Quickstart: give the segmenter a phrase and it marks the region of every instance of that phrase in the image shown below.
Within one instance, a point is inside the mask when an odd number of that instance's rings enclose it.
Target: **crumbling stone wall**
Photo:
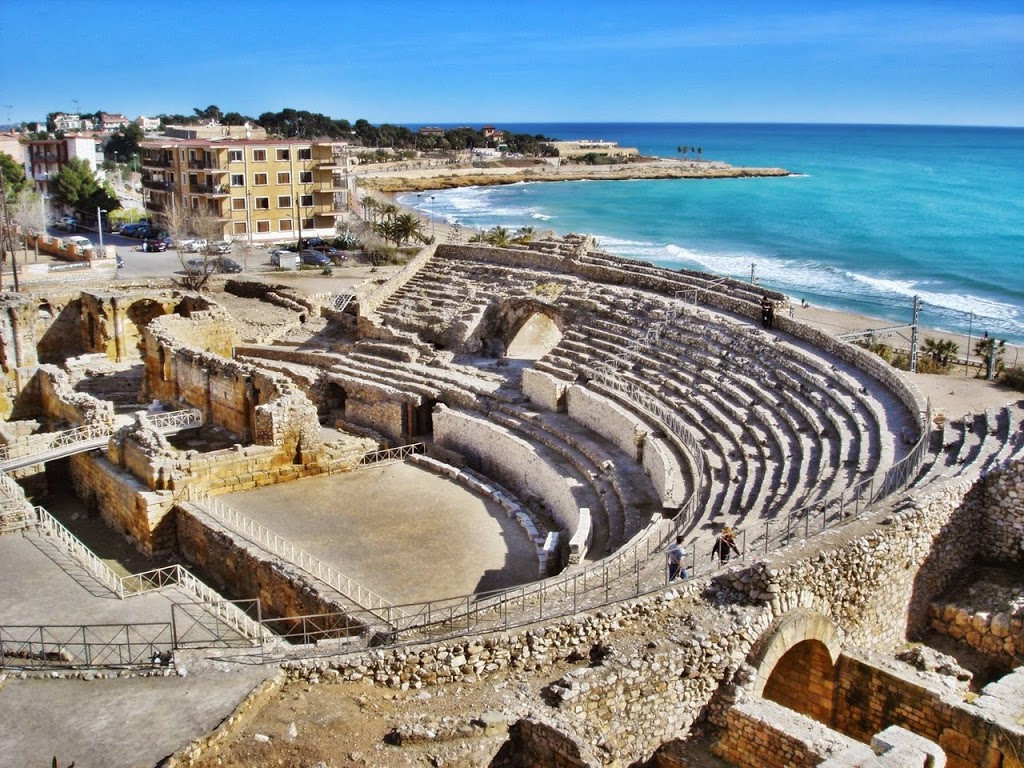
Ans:
[[[865,648],[892,649],[903,643],[907,635],[926,627],[928,604],[972,564],[976,552],[968,543],[981,523],[980,510],[969,493],[974,483],[968,478],[940,483],[926,495],[895,502],[864,521],[825,531],[806,541],[806,545],[773,553],[741,570],[731,570],[721,577],[723,582],[752,600],[768,604],[776,615],[801,607],[821,612],[843,631],[845,642]]]
[[[835,715],[835,727],[862,741],[869,741],[873,735],[893,723],[939,744],[946,753],[948,768],[974,768],[978,766],[1001,766],[1005,768],[1020,768],[1024,763],[1024,725],[1020,721],[1024,708],[1024,669],[1020,669],[983,689],[981,696],[972,702],[965,702],[958,691],[950,692],[935,684],[926,683],[915,677],[912,669],[884,669],[857,655],[848,652],[841,657],[838,670]]]
[[[985,555],[986,560],[1018,563],[1024,561],[1024,461],[1018,460],[1009,464],[1004,471],[989,474],[983,479],[979,502],[986,511],[983,525],[980,531],[981,542],[980,546]]]
[[[975,589],[970,596],[965,596],[965,603],[950,602],[932,604],[930,610],[930,628],[955,639],[985,654],[1007,669],[1024,663],[1024,585],[1000,589],[1004,610],[991,611],[966,602],[970,601],[989,602],[979,597]],[[998,589],[990,584],[989,590]]]
[[[725,733],[715,745],[714,753],[738,768],[813,768],[832,756],[847,752],[858,753],[861,759],[875,757],[870,748],[819,723],[769,700],[759,699],[734,705],[728,712]]]
[[[112,402],[99,400],[91,395],[75,392],[66,373],[55,366],[45,365],[39,367],[37,375],[38,392],[43,413],[51,423],[69,425],[90,425],[95,426],[114,425],[114,410]]]
[[[294,459],[306,462],[321,445],[319,424],[315,407],[286,376],[225,358],[222,353],[229,353],[235,338],[233,329],[224,330],[225,320],[221,312],[196,312],[189,317],[168,316],[152,321],[144,333],[146,368],[143,386],[147,396],[167,402],[183,402],[202,411],[206,422],[218,425],[238,435],[241,441],[275,446]]]
[[[38,362],[37,352],[36,315],[34,303],[29,295],[5,294],[0,302],[0,361],[3,373],[3,386],[0,390],[0,414],[6,418],[14,411],[19,395],[24,387],[33,378]]]

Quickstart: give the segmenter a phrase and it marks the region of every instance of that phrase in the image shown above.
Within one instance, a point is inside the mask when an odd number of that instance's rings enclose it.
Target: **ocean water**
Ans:
[[[910,322],[914,295],[923,301],[921,321],[925,326],[978,334],[983,333],[1024,344],[1024,128],[1001,128],[819,125],[673,124],[532,124],[501,126],[509,130],[569,139],[604,139],[639,148],[643,154],[677,158],[679,145],[702,147],[700,157],[741,165],[784,167],[798,175],[782,178],[532,183],[433,192],[434,200],[407,194],[400,201],[446,221],[476,228],[533,226],[538,230],[595,234],[604,250],[671,268],[697,269],[749,280],[752,270],[756,282],[815,304],[877,316],[896,324]]]

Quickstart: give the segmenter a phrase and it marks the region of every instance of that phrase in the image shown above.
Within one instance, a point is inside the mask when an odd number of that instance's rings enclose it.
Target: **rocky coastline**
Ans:
[[[791,171],[781,168],[733,166],[718,161],[685,161],[666,159],[607,165],[591,165],[563,163],[557,166],[542,164],[526,166],[451,167],[393,169],[378,171],[367,170],[359,174],[359,185],[381,193],[392,194],[477,186],[501,185],[528,182],[542,182],[598,180],[714,179],[760,177],[780,177],[794,175]]]

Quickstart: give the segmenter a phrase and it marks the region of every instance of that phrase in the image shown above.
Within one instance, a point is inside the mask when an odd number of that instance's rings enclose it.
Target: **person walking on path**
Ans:
[[[735,537],[731,528],[726,526],[716,540],[711,553],[712,558],[717,557],[722,564],[728,562],[732,554],[740,555],[740,553],[735,542]]]
[[[668,580],[673,582],[676,578],[685,579],[690,578],[685,566],[685,560],[687,553],[683,546],[684,536],[678,535],[674,543],[668,548]]]

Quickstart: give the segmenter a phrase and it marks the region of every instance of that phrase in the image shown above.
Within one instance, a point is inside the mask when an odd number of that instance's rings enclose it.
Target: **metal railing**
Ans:
[[[415,443],[397,447],[366,452],[359,461],[359,465],[364,466],[390,462],[394,462],[403,461],[410,456],[414,454],[422,454],[425,449],[424,443]]]
[[[187,500],[195,504],[211,515],[277,556],[289,562],[330,587],[381,620],[396,613],[394,604],[295,545],[215,498],[204,493],[189,490],[186,495]]]
[[[159,666],[169,663],[174,645],[172,626],[169,622],[129,624],[53,625],[0,625],[0,669],[33,669],[118,667],[122,668]]]
[[[39,463],[101,446],[121,427],[116,424],[100,424],[96,425],[82,425],[58,432],[41,433],[22,438],[0,447],[0,463],[10,469],[15,462],[21,466],[31,463]],[[143,422],[162,433],[192,428],[203,424],[202,413],[197,409],[185,409],[176,411],[146,414]]]
[[[35,509],[39,529],[57,543],[73,558],[77,561],[95,578],[121,599],[125,597],[121,577],[112,570],[108,566],[44,508],[38,505]]]

